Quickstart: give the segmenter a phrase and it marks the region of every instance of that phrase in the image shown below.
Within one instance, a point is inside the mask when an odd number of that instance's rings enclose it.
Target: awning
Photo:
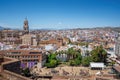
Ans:
[[[105,67],[104,63],[97,63],[91,62],[90,65],[91,68],[104,68]]]

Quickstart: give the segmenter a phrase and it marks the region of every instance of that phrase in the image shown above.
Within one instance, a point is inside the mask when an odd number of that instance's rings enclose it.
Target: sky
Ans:
[[[8,28],[23,29],[23,22],[27,16],[27,18],[29,22],[29,25],[30,29],[65,29],[80,28],[84,28],[103,27],[108,27],[106,26],[119,27],[120,25],[120,0],[0,0],[0,26],[2,26]]]

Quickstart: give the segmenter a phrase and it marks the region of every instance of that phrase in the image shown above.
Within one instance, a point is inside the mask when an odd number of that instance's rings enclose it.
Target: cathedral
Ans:
[[[4,43],[5,44],[11,45],[16,44],[22,44],[21,36],[26,35],[24,34],[29,34],[29,27],[27,18],[25,18],[23,25],[23,30],[19,31],[21,30],[15,30],[7,29],[0,31],[0,42]]]

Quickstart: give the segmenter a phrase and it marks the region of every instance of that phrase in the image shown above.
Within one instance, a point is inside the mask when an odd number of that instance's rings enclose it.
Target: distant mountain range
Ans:
[[[10,30],[12,28],[7,28],[0,26],[0,30]]]
[[[97,29],[105,29],[103,30],[108,29],[110,29],[117,32],[120,32],[120,27],[96,27],[92,28],[78,28],[68,29],[70,28],[66,29],[68,28],[64,29],[57,29],[49,28],[37,29],[29,29],[32,30],[40,30],[44,31],[49,30],[84,30]],[[6,28],[2,26],[0,26],[0,30],[10,29],[12,28]],[[20,30],[18,29],[11,29],[14,30]]]
[[[4,27],[0,26],[0,30],[4,30]]]

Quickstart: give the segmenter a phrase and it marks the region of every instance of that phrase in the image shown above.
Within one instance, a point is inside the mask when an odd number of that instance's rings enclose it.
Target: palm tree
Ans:
[[[70,59],[70,55],[68,50],[66,51],[67,59],[68,61]]]
[[[103,49],[102,54],[103,62],[106,63],[107,52],[104,50]]]
[[[90,56],[90,54],[88,50],[86,52],[87,57],[88,56]]]
[[[81,49],[78,49],[77,52],[81,53]]]
[[[71,59],[71,47],[70,49],[69,47],[68,52],[69,59]]]

